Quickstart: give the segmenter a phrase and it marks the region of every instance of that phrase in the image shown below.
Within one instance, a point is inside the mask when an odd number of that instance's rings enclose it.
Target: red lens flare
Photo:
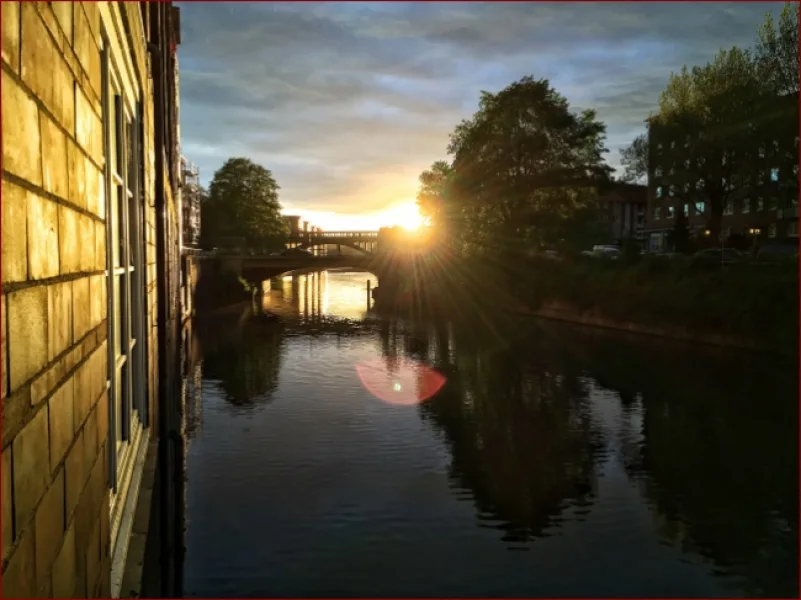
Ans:
[[[414,359],[402,357],[394,359],[375,359],[361,362],[356,365],[356,371],[363,385],[371,394],[388,403],[398,405],[415,405],[430,399],[442,388],[446,381],[446,377],[434,369]]]

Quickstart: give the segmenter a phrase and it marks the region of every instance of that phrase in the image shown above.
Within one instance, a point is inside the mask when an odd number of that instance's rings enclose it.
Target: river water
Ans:
[[[263,305],[281,321],[238,314],[193,323],[186,336],[187,374],[185,382],[187,458],[184,594],[192,597],[343,596],[444,597],[529,596],[798,597],[798,427],[796,366],[758,357],[535,320],[503,319],[480,311],[459,323],[411,323],[368,314],[365,287],[369,274],[333,271],[276,280]]]

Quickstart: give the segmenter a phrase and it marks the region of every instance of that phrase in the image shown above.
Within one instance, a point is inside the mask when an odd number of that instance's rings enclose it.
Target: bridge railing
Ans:
[[[375,239],[379,236],[377,231],[327,231],[323,232],[310,232],[298,233],[290,236],[290,241],[304,240],[323,240],[330,239],[334,240],[338,239],[367,240]]]

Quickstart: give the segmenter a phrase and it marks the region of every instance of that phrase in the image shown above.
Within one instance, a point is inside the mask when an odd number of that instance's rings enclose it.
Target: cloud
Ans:
[[[475,112],[480,90],[496,91],[525,75],[548,78],[575,108],[595,108],[608,127],[609,162],[616,167],[619,149],[643,130],[643,121],[654,108],[671,71],[709,61],[721,47],[750,45],[766,10],[778,14],[782,3],[384,3],[181,3],[183,33],[180,51],[182,144],[184,154],[199,165],[204,182],[231,156],[247,156],[272,170],[281,187],[281,201],[291,208],[351,214],[380,211],[415,197],[418,173],[446,154],[449,133],[458,122]]]

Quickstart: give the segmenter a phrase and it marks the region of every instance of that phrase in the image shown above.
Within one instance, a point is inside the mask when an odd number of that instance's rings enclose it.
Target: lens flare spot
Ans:
[[[399,405],[415,405],[430,399],[442,388],[446,381],[446,377],[434,369],[414,359],[403,357],[399,357],[395,359],[377,359],[361,362],[356,365],[356,370],[362,384],[371,394],[388,403]]]

